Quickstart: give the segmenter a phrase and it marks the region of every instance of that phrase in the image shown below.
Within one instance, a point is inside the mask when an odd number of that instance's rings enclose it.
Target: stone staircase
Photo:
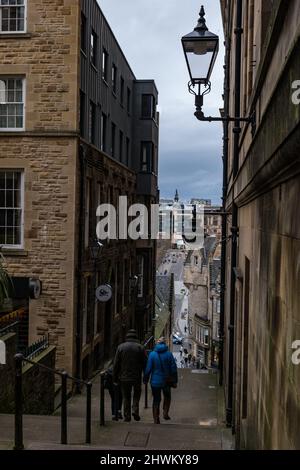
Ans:
[[[140,413],[143,420],[137,423],[133,421],[129,423],[111,421],[109,395],[106,396],[106,426],[100,427],[99,423],[99,399],[100,389],[99,378],[94,382],[92,400],[92,442],[90,446],[85,446],[85,395],[78,395],[70,399],[68,403],[68,446],[60,446],[60,416],[24,416],[24,443],[26,449],[37,450],[73,449],[122,450],[220,450],[233,448],[231,432],[225,427],[223,414],[222,391],[217,385],[217,374],[201,374],[190,369],[179,369],[179,388],[172,391],[173,396],[170,414],[173,419],[169,422],[162,421],[160,426],[153,424],[151,406],[151,394],[149,390],[149,408],[144,410],[144,396],[142,396]],[[0,415],[0,449],[9,449],[13,448],[14,420],[12,415]]]

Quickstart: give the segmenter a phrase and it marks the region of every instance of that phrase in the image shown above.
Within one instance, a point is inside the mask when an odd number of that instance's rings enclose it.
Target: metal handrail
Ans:
[[[154,339],[154,338],[153,334],[147,341],[145,341],[144,345],[143,343],[144,348],[146,348],[150,342]]]
[[[36,362],[23,356],[23,354],[17,354],[15,357],[15,441],[14,450],[24,450],[23,437],[23,398],[22,375],[22,371],[23,363],[27,363],[52,373],[61,377],[61,391],[62,395],[61,402],[61,444],[66,445],[67,443],[67,382],[69,378],[72,381],[86,386],[87,390],[86,415],[86,444],[91,444],[91,401],[92,383],[75,378],[70,375],[65,371],[58,370]]]

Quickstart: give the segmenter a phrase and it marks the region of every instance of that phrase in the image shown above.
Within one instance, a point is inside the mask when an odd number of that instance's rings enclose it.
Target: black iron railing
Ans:
[[[29,355],[26,357],[22,354],[15,355],[15,443],[14,450],[24,450],[23,439],[23,399],[22,376],[22,365],[28,363],[48,371],[53,374],[59,376],[61,380],[61,444],[65,445],[68,443],[67,422],[67,400],[68,380],[71,380],[72,382],[86,387],[87,394],[86,401],[86,444],[91,444],[91,427],[92,423],[91,419],[92,383],[73,377],[66,372],[51,368],[33,361],[32,358],[37,356],[46,346],[47,343],[44,337],[42,340],[32,345],[32,349],[28,348]],[[100,426],[105,426],[105,375],[107,370],[97,372],[94,378],[100,374]],[[145,409],[148,409],[148,386],[146,383],[145,388]],[[145,349],[154,339],[153,335],[144,343]],[[148,355],[152,350],[146,349]],[[118,415],[116,412],[116,419],[118,419]]]
[[[44,336],[39,340],[35,342],[25,349],[23,354],[26,359],[31,359],[31,360],[38,356],[38,355],[49,347],[49,336],[47,335],[45,336]]]
[[[65,445],[68,443],[67,420],[67,405],[68,379],[75,383],[85,386],[87,391],[86,410],[86,444],[91,444],[91,401],[92,383],[88,382],[72,377],[65,371],[60,371],[32,361],[33,360],[27,358],[22,354],[17,354],[15,357],[15,441],[14,450],[24,450],[23,437],[23,397],[22,374],[22,369],[23,363],[27,363],[49,372],[60,377],[61,379],[61,392],[62,396],[61,401],[61,444]]]
[[[0,328],[0,336],[3,336],[9,333],[16,333],[17,350],[24,353],[28,343],[28,318],[17,315],[11,318],[8,314],[8,318],[4,320],[1,317]]]

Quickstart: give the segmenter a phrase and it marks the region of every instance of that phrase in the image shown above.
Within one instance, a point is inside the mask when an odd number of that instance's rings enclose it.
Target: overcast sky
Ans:
[[[188,93],[187,84],[189,78],[180,40],[182,36],[192,31],[196,25],[201,4],[205,6],[207,23],[209,30],[220,36],[220,53],[211,79],[212,85],[212,93],[205,97],[204,110],[206,115],[219,115],[219,109],[222,105],[224,52],[223,47],[223,35],[219,0],[148,0],[97,0],[109,23],[135,74],[138,79],[155,79],[159,91],[160,131],[160,150],[159,185],[162,197],[173,197],[177,188],[182,199],[186,200],[192,197],[210,198],[216,203],[220,203],[222,180],[222,126],[218,123],[205,123],[197,121],[194,115],[194,97]]]

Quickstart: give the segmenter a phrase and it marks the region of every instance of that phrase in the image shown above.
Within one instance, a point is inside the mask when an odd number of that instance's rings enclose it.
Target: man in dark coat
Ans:
[[[147,359],[145,350],[138,340],[137,334],[135,330],[130,330],[126,336],[126,342],[119,345],[115,356],[113,370],[113,380],[115,384],[120,383],[123,397],[124,417],[124,421],[128,422],[131,421],[131,406],[132,408],[132,415],[136,421],[140,421],[139,408],[139,403],[141,396],[141,392],[142,374],[146,367]],[[133,390],[133,403],[131,403],[132,388]]]

